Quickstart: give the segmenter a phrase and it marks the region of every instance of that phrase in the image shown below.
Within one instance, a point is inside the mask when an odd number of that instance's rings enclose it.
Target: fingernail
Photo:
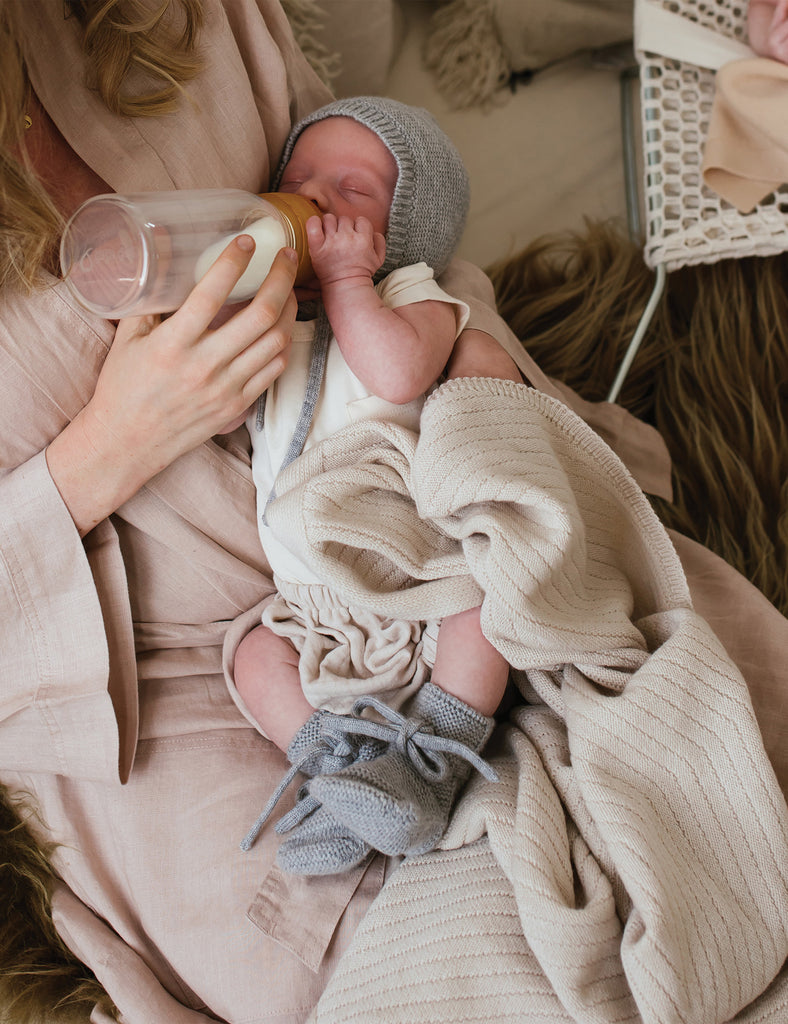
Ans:
[[[236,244],[238,248],[245,252],[253,250],[255,245],[254,240],[250,235],[242,234],[236,238]]]

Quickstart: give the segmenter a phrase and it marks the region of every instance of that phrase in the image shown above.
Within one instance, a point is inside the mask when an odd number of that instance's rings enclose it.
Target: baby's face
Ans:
[[[331,213],[338,217],[345,215],[353,217],[363,216],[370,220],[375,230],[385,235],[398,172],[396,161],[381,139],[369,128],[348,117],[330,117],[309,126],[299,135],[283,173],[279,186],[279,191],[299,194],[316,202],[322,213]]]

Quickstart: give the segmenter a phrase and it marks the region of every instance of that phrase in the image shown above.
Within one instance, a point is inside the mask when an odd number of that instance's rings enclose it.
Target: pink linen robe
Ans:
[[[47,471],[44,449],[89,398],[114,332],[112,326],[81,311],[56,281],[31,297],[5,293],[0,299],[0,621],[0,779],[13,790],[30,792],[58,849],[54,862],[64,881],[53,900],[56,925],[72,949],[90,965],[131,1024],[146,1021],[195,1022],[209,1019],[290,1024],[303,1020],[383,877],[383,859],[346,877],[310,884],[272,871],[277,838],[268,833],[245,855],[238,845],[287,763],[238,713],[223,678],[221,652],[226,625],[272,591],[255,526],[254,495],[242,431],[220,443],[208,442],[164,471],[82,543]],[[331,98],[298,51],[283,12],[275,0],[208,0],[203,33],[205,68],[176,113],[157,119],[118,119],[83,85],[76,21],[65,17],[62,0],[17,3],[29,75],[35,92],[73,149],[117,192],[222,186],[264,191],[292,121]]]

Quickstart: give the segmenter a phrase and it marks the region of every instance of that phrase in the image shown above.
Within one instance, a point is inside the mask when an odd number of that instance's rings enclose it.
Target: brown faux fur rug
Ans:
[[[654,502],[664,522],[712,548],[754,582],[785,615],[788,610],[788,431],[785,415],[788,381],[788,257],[772,257],[689,268],[669,275],[667,289],[618,401],[661,431],[674,458],[674,503]],[[590,224],[585,232],[540,239],[514,258],[491,269],[502,314],[542,368],[591,400],[604,400],[651,291],[654,277],[624,232],[611,225]],[[62,1024],[85,1021],[102,992],[92,976],[60,943],[48,917],[48,897],[53,877],[44,851],[39,850],[0,786],[0,1024]]]

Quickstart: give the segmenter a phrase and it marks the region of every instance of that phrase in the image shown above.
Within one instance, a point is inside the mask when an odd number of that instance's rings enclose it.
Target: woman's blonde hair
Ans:
[[[72,0],[66,5],[81,27],[88,71],[88,86],[96,90],[110,111],[121,116],[138,117],[162,115],[175,107],[183,84],[198,74],[201,64],[196,45],[203,19],[202,0]],[[0,225],[0,287],[15,283],[34,288],[42,268],[53,270],[58,239],[63,226],[61,216],[33,172],[25,150],[24,115],[29,86],[16,33],[12,5],[0,3]]]

